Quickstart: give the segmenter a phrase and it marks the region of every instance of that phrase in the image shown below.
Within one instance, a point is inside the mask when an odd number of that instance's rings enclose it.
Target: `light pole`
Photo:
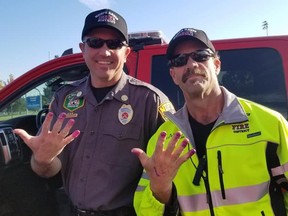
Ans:
[[[265,30],[266,30],[266,36],[268,36],[268,22],[267,21],[263,21],[262,24],[262,29]]]

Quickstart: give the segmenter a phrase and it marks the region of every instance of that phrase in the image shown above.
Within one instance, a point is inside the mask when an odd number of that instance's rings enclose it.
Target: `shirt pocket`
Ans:
[[[103,138],[100,144],[100,157],[101,161],[109,165],[118,166],[134,166],[139,163],[139,159],[135,155],[131,153],[131,148],[144,148],[143,137],[141,134],[142,129],[141,126],[135,124],[123,125],[120,126],[111,124],[111,128],[106,128],[103,132]]]

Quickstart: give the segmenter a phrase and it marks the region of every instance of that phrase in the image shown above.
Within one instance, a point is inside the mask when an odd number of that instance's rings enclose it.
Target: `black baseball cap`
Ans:
[[[190,28],[184,28],[182,29],[176,33],[169,43],[166,53],[168,60],[170,60],[173,58],[174,52],[175,47],[180,43],[187,40],[191,40],[198,41],[205,45],[206,47],[211,49],[213,52],[214,53],[216,52],[214,47],[212,43],[209,39],[204,31],[198,29]]]
[[[123,37],[128,44],[128,35],[127,24],[124,18],[120,15],[114,11],[110,9],[102,9],[100,10],[94,11],[87,15],[84,26],[82,32],[82,39],[91,31],[97,28],[102,27],[110,28],[115,30],[119,32]]]

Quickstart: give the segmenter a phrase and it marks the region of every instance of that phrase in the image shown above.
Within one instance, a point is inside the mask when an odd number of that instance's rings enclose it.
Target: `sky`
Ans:
[[[288,35],[288,0],[237,0],[207,0],[203,1],[187,0],[77,0],[0,0],[0,80],[6,82],[10,74],[16,78],[40,64],[52,59],[56,56],[61,56],[64,50],[72,48],[74,53],[81,52],[78,46],[81,39],[81,33],[84,23],[85,17],[92,11],[105,8],[109,8],[119,13],[126,19],[129,32],[161,30],[169,41],[177,31],[185,27],[191,27],[204,30],[208,35],[211,40],[220,39],[249,37],[266,36],[267,32],[262,27],[264,21],[268,21],[268,35]]]

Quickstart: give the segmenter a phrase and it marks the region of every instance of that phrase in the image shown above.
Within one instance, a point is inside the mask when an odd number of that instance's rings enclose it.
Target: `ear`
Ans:
[[[215,58],[214,61],[215,71],[217,76],[218,76],[221,70],[221,62],[219,58]]]
[[[176,80],[175,72],[173,68],[170,68],[169,70],[171,78],[172,76],[173,82],[177,85],[178,85],[177,78]]]
[[[127,58],[131,51],[131,48],[130,47],[126,47],[125,52],[125,58],[124,62],[126,63]]]
[[[84,51],[85,45],[84,43],[83,43],[79,43],[79,47],[83,54]]]

